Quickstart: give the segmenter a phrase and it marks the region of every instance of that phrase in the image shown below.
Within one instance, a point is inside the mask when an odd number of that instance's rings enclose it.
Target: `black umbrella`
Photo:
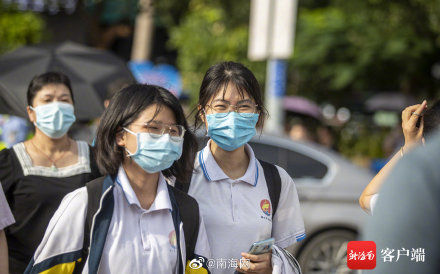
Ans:
[[[11,102],[13,98],[9,98],[8,93],[2,85],[0,83],[0,114],[11,114],[11,115],[19,113],[21,111],[18,103],[11,106]]]
[[[128,81],[134,81],[133,77],[123,61],[111,53],[106,51],[92,48],[71,42],[66,42],[61,44],[49,45],[42,45],[23,47],[4,55],[0,57],[0,103],[0,113],[7,113],[25,117],[26,115],[26,93],[27,87],[31,79],[36,75],[49,71],[56,71],[64,73],[70,78],[74,95],[76,116],[80,120],[86,120],[95,118],[100,116],[103,110],[103,100],[106,94],[108,86],[114,81],[125,79]]]

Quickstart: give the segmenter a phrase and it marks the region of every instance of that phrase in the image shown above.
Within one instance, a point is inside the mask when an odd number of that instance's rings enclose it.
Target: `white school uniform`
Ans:
[[[378,196],[379,198],[379,194],[377,192],[375,195],[374,193],[370,199],[370,214],[373,215],[374,213],[374,208],[376,207]]]
[[[114,206],[112,216],[99,265],[98,274],[117,273],[169,273],[179,274],[177,257],[178,247],[172,215],[172,204],[164,176],[160,173],[155,200],[148,210],[142,208],[137,197],[130,184],[124,169],[120,167],[114,189]],[[44,262],[57,255],[82,249],[85,217],[87,211],[88,193],[85,186],[66,195],[60,205],[49,224],[44,237],[34,256],[35,265]],[[207,258],[211,256],[207,237],[202,218],[200,218],[199,231],[194,253]],[[181,249],[183,258],[186,258],[184,233],[182,222],[179,228]],[[89,273],[87,260],[82,274]]]
[[[115,190],[115,205],[113,214],[102,256],[100,267],[100,273],[176,273],[177,261],[177,249],[176,234],[171,213],[172,207],[165,180],[161,173],[158,183],[156,196],[154,201],[148,210],[142,208],[138,199],[130,184],[124,169],[121,167],[118,174],[117,183]],[[127,262],[127,256],[131,257]]]
[[[229,178],[217,164],[211,152],[209,141],[206,147],[198,153],[195,163],[195,169],[188,193],[197,200],[204,220],[213,259],[208,265],[213,273],[234,273],[229,261],[241,258],[241,252],[247,252],[252,243],[274,237],[278,246],[285,248],[305,238],[305,231],[296,188],[292,179],[284,169],[277,167],[281,178],[281,192],[276,214],[272,221],[272,207],[263,169],[250,146],[246,144],[245,149],[249,156],[250,160],[247,171],[241,178],[234,180]]]

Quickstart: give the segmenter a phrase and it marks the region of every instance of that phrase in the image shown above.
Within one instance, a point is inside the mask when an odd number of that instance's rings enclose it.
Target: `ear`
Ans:
[[[206,112],[202,111],[202,106],[200,105],[198,105],[198,114],[203,123],[207,124],[206,123],[205,113]]]
[[[31,123],[35,123],[36,121],[36,115],[35,111],[30,108],[30,106],[27,106],[26,109],[28,117]]]
[[[125,131],[122,130],[117,133],[116,134],[116,141],[117,145],[121,147],[125,147],[126,145],[126,136]]]
[[[104,107],[107,108],[110,102],[111,101],[107,99],[105,100],[104,101]]]

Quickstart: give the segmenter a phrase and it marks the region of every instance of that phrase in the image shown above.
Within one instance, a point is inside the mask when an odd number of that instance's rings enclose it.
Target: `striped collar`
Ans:
[[[209,140],[205,148],[201,150],[198,154],[198,160],[205,177],[209,181],[218,181],[228,179],[230,179],[223,171],[219,166],[213,156],[210,148],[210,144],[211,140]],[[237,179],[237,181],[242,181],[247,183],[253,186],[257,185],[259,174],[258,162],[252,149],[248,144],[245,144],[245,150],[249,156],[250,159],[248,167],[245,173],[242,177]]]

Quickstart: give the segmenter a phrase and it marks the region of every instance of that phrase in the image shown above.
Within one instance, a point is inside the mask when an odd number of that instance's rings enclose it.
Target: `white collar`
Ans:
[[[210,139],[204,149],[199,152],[198,159],[200,165],[202,169],[206,179],[209,181],[216,181],[225,179],[229,179],[229,178],[218,165],[212,153],[210,148],[210,144],[211,140]],[[245,149],[250,159],[248,167],[245,173],[242,177],[236,180],[245,182],[251,185],[256,186],[258,179],[259,174],[257,160],[253,151],[249,144],[245,144]]]
[[[168,191],[167,184],[164,177],[160,171],[157,187],[157,191],[155,199],[153,203],[147,211],[149,212],[158,210],[167,209],[171,210],[172,207]],[[128,203],[131,205],[135,204],[140,208],[142,208],[138,199],[130,183],[124,168],[120,165],[117,177],[117,182],[121,187],[126,198]]]

